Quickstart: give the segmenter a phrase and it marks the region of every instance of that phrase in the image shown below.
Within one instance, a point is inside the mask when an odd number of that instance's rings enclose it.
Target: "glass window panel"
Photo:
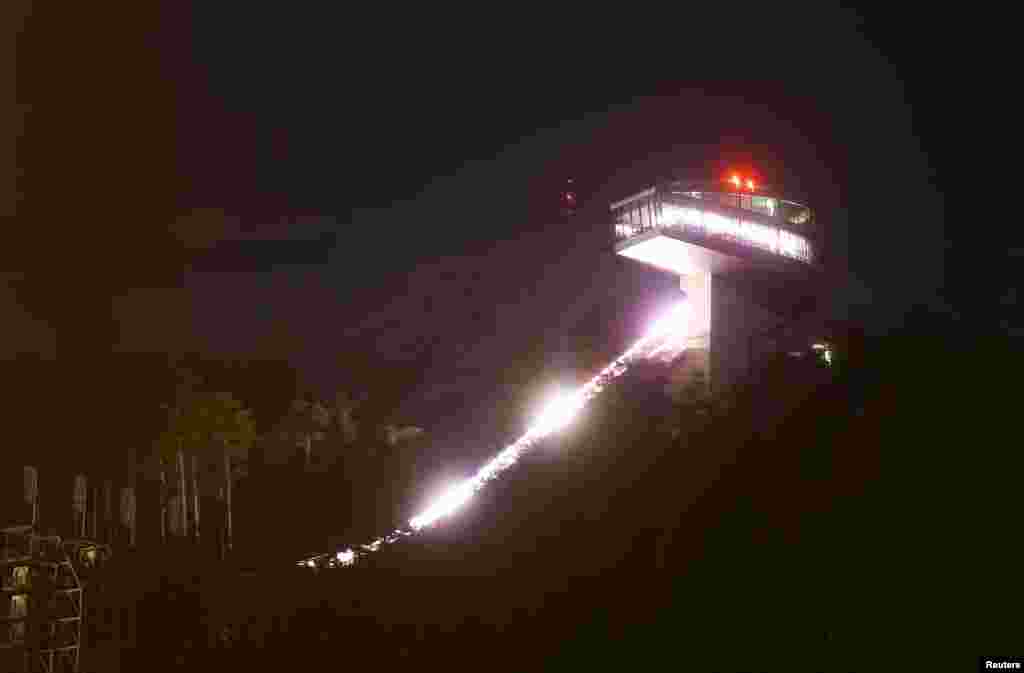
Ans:
[[[775,200],[767,197],[757,196],[752,197],[752,210],[771,216],[775,216]]]

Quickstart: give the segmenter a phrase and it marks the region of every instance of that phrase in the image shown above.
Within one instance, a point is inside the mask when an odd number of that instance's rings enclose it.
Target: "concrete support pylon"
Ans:
[[[687,345],[686,368],[688,376],[692,376],[696,371],[700,371],[706,384],[710,388],[712,381],[711,361],[710,352],[711,347],[712,303],[712,274],[706,270],[679,276],[680,288],[686,298],[689,308],[689,326],[690,334]]]

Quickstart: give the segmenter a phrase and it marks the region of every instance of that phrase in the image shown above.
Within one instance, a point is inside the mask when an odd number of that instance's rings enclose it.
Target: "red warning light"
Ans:
[[[754,191],[755,189],[755,184],[753,180],[749,178],[746,182],[747,187],[750,191]]]
[[[741,181],[739,176],[737,175],[732,175],[730,179],[730,182],[737,187],[741,187]]]

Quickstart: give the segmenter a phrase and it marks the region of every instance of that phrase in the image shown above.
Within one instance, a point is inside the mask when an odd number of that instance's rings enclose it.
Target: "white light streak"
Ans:
[[[415,531],[431,524],[441,518],[446,517],[458,509],[472,497],[475,491],[473,480],[465,480],[450,488],[425,511],[410,520],[410,525]]]
[[[575,418],[585,405],[606,387],[609,382],[624,373],[635,358],[674,357],[684,350],[688,331],[689,312],[686,302],[680,302],[653,324],[646,334],[589,381],[575,391],[564,391],[557,394],[545,405],[537,420],[525,434],[480,468],[474,476],[457,483],[449,488],[428,507],[409,521],[407,529],[399,529],[368,544],[360,545],[360,551],[348,549],[335,555],[323,555],[300,561],[299,565],[317,566],[318,562],[331,566],[349,566],[356,562],[359,556],[379,550],[383,544],[391,544],[404,537],[432,526],[452,514],[466,504],[480,488],[517,462],[520,456],[540,440],[565,428]]]
[[[545,435],[561,430],[572,422],[583,405],[584,401],[578,390],[574,392],[558,391],[547,403],[531,429],[532,434]]]

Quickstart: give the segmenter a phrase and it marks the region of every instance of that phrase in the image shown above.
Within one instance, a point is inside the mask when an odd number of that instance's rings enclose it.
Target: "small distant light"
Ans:
[[[754,191],[755,189],[755,184],[753,180],[748,179],[746,183],[749,190]]]
[[[314,560],[308,560],[306,563],[307,567],[311,568],[315,568],[316,564]]]
[[[738,175],[734,175],[730,178],[730,182],[736,186],[736,187],[740,187],[741,185],[741,181]]]
[[[820,343],[816,343],[811,347],[815,350],[826,350],[827,348],[828,347],[824,344]]]

